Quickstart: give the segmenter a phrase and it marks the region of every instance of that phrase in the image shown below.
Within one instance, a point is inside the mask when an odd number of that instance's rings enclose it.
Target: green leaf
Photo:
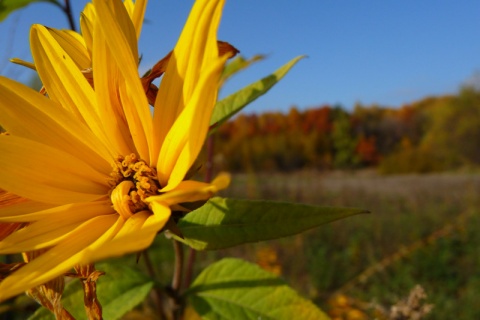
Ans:
[[[32,3],[37,2],[48,2],[56,5],[60,5],[57,1],[53,0],[1,0],[0,3],[0,22],[6,19],[7,16],[14,11],[22,8]]]
[[[330,319],[310,301],[301,297],[281,279],[255,265],[239,259],[227,258],[213,264],[208,267],[202,272],[185,293],[188,300],[200,316],[204,319],[267,319],[284,320],[299,319],[306,320],[310,319],[319,320]]]
[[[265,57],[262,55],[256,55],[251,58],[247,60],[243,56],[239,56],[226,65],[223,71],[221,78],[221,83],[223,83],[229,79],[232,76],[240,71],[245,69],[250,66],[254,63],[263,60]]]
[[[214,125],[218,126],[230,118],[247,105],[267,92],[274,85],[287,74],[287,73],[298,61],[305,56],[300,56],[293,59],[270,75],[262,79],[247,86],[222,100],[215,105],[210,121],[210,125]]]
[[[105,272],[105,275],[100,277],[97,282],[97,296],[102,306],[103,314],[103,319],[120,319],[121,317],[143,301],[150,291],[153,285],[153,281],[148,277],[139,271],[118,263],[113,262],[111,263],[100,263],[96,265],[96,269]],[[87,319],[83,302],[83,290],[79,280],[74,280],[66,286],[62,299],[62,303],[66,310],[70,312],[76,320]],[[43,320],[54,319],[53,315],[48,309],[40,308],[28,320]]]
[[[268,201],[237,200],[216,197],[211,199],[202,207],[189,213],[178,221],[178,225],[184,238],[173,237],[197,250],[215,250],[234,246],[245,243],[274,239],[296,234],[320,225],[349,216],[368,212],[364,210],[351,208],[320,207],[302,204]]]

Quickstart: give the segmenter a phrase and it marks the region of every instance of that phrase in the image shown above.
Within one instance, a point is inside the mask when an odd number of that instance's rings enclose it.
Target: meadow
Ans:
[[[426,319],[480,319],[480,306],[477,302],[480,291],[480,206],[480,175],[469,173],[444,173],[424,175],[407,175],[383,176],[369,170],[354,172],[341,171],[324,173],[313,171],[301,171],[294,173],[250,173],[234,175],[232,185],[223,195],[238,198],[263,199],[300,202],[328,206],[343,206],[364,208],[370,210],[370,214],[351,217],[309,231],[304,234],[279,240],[247,245],[215,253],[202,253],[199,258],[206,262],[222,256],[239,256],[258,263],[265,268],[282,276],[303,295],[312,299],[336,319],[365,319],[386,317],[391,307],[407,296],[416,285],[422,286],[427,296],[425,303],[435,305]]]

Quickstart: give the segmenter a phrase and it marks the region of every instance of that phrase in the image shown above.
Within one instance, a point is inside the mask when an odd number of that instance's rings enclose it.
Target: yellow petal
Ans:
[[[80,70],[86,69],[91,67],[91,61],[89,53],[88,53],[84,39],[77,33],[73,31],[69,30],[59,30],[51,28],[48,28],[48,30],[53,37],[65,51],[69,55]]]
[[[133,15],[134,7],[135,5],[133,1],[131,0],[124,0],[123,3],[128,14],[131,18]]]
[[[106,147],[110,148],[114,146],[108,143],[108,139],[103,130],[102,122],[97,113],[97,109],[94,91],[84,76],[67,53],[59,45],[44,26],[34,25],[31,30],[31,37],[30,39],[33,57],[40,77],[51,99],[58,102],[68,110],[75,114],[80,121],[84,121],[96,136],[103,142]],[[118,151],[111,149],[110,152],[115,158],[118,154]]]
[[[86,47],[90,57],[92,56],[93,38],[93,21],[95,21],[95,17],[96,15],[95,10],[92,3],[87,3],[84,9],[81,13],[80,21],[80,25],[82,36],[85,42]]]
[[[173,190],[157,196],[151,196],[145,200],[149,203],[162,203],[168,206],[173,206],[171,205],[187,202],[192,202],[209,199],[211,197],[218,191],[227,187],[230,181],[230,177],[227,173],[222,173],[210,183],[199,182],[195,181],[183,181]]]
[[[16,295],[28,289],[44,283],[70,270],[74,265],[82,263],[89,246],[96,242],[104,242],[110,240],[104,236],[109,230],[116,229],[120,220],[118,215],[114,214],[100,217],[96,217],[83,224],[82,227],[71,233],[69,237],[42,255],[27,264],[0,282],[0,301]]]
[[[11,221],[9,220],[1,220],[6,217],[13,216],[22,215],[43,210],[54,207],[56,205],[49,204],[33,201],[29,199],[23,198],[10,192],[0,191],[0,221]],[[31,220],[24,220],[27,221],[33,221]]]
[[[152,211],[153,211],[156,218],[161,220],[165,220],[165,224],[166,222],[170,216],[171,212],[170,208],[166,205],[163,204],[159,202],[152,202],[150,205]]]
[[[109,257],[119,256],[129,253],[141,251],[150,246],[156,235],[163,227],[170,216],[170,208],[163,206],[157,214],[153,215],[149,212],[146,211],[137,213],[127,220],[125,224],[115,238],[105,244],[94,251],[88,256],[88,260],[97,261]]]
[[[49,247],[58,243],[67,237],[72,232],[83,223],[97,216],[115,214],[114,210],[110,207],[105,207],[102,202],[94,202],[87,204],[76,204],[59,207],[54,210],[49,210],[51,215],[45,216],[41,220],[31,223],[27,226],[11,234],[0,242],[0,254],[12,254],[20,252],[31,251]],[[32,217],[31,213],[29,216]]]
[[[95,92],[99,109],[98,110],[100,118],[109,120],[104,122],[104,129],[111,142],[116,145],[116,149],[123,155],[131,153],[135,148],[123,110],[118,92],[118,84],[120,80],[120,72],[118,66],[113,62],[113,56],[110,49],[106,44],[106,39],[96,23],[96,35],[94,39],[94,49],[92,53],[93,71],[95,87]]]
[[[92,201],[106,195],[109,189],[107,182],[108,176],[100,173],[89,166],[85,162],[62,151],[36,142],[14,136],[0,135],[0,165],[2,172],[0,179],[0,188],[4,189],[23,197],[36,201],[48,203],[61,204]]]
[[[138,59],[135,30],[125,8],[121,3],[113,2],[105,2],[105,0],[95,0],[93,1],[98,17],[102,18],[96,20],[102,30],[108,46],[113,54],[113,61],[110,63],[116,63],[122,77],[119,79],[120,93],[122,100],[122,105],[133,140],[140,157],[148,162],[152,166],[151,151],[153,137],[152,130],[152,119],[147,99],[139,78],[137,67]]]
[[[136,0],[135,4],[132,17],[132,21],[136,31],[137,39],[137,41],[140,37],[141,32],[145,13],[148,0]]]
[[[20,65],[21,65],[36,71],[36,68],[34,64],[23,60],[18,58],[14,58],[10,59],[10,62]]]
[[[218,27],[224,1],[212,0],[196,0],[179,39],[170,59],[168,66],[161,83],[155,103],[154,118],[154,134],[157,140],[154,151],[160,150],[160,147],[176,119],[189,101],[197,85],[201,74],[213,63],[218,59],[218,54],[216,34]],[[207,110],[212,106],[205,106]]]
[[[111,42],[109,42],[112,47],[119,50],[123,48],[128,50],[129,54],[121,53],[129,57],[128,60],[132,60],[134,62],[136,71],[138,60],[138,50],[137,39],[135,29],[131,19],[124,5],[120,1],[100,0],[94,0],[93,3],[97,16],[94,23],[100,23],[106,36],[110,35]]]
[[[41,207],[40,203],[33,203],[29,205],[17,205],[0,209],[0,222],[30,222],[65,215],[65,214],[78,216],[85,220],[92,214],[97,215],[105,215],[113,212],[112,205],[108,199],[104,201],[98,201],[70,204],[48,208]]]
[[[129,125],[129,130],[135,144],[135,148],[141,159],[143,159],[151,165],[151,153],[149,150],[149,140],[152,140],[151,132],[152,124],[152,120],[150,115],[144,117],[139,113],[136,112],[136,100],[139,96],[130,90],[131,88],[125,83],[120,83],[119,90],[120,97],[122,106],[124,107],[124,111]],[[143,94],[146,104],[149,105],[144,94]],[[150,131],[150,136],[147,135],[147,131]],[[146,127],[143,126],[145,123]]]
[[[132,216],[133,214],[130,208],[129,203],[131,199],[128,193],[135,186],[133,182],[129,180],[125,180],[118,184],[112,192],[110,197],[114,208],[116,212],[126,220]]]
[[[110,157],[107,150],[103,145],[84,124],[77,121],[72,114],[61,108],[58,104],[29,88],[21,84],[6,78],[0,77],[0,119],[2,126],[11,134],[48,145],[64,151],[82,159],[93,167],[108,174],[111,170]]]
[[[217,96],[218,82],[225,62],[228,57],[224,56],[213,63],[202,75],[198,81],[196,89],[193,94],[186,107],[175,122],[168,134],[161,149],[157,165],[157,171],[159,180],[161,185],[165,186],[161,191],[166,191],[174,189],[184,178],[187,172],[196,159],[202,147],[208,131],[210,118]]]

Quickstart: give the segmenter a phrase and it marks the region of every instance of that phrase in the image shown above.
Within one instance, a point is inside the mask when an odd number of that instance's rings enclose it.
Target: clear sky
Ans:
[[[305,54],[309,57],[303,60],[272,90],[247,108],[249,112],[269,110],[287,111],[293,104],[302,109],[327,104],[340,104],[349,109],[357,102],[365,104],[377,103],[384,106],[397,107],[429,95],[437,95],[456,92],[458,88],[480,70],[480,1],[424,0],[387,1],[383,0],[360,1],[356,0],[227,0],[219,32],[219,39],[232,43],[248,58],[255,54],[266,54],[267,58],[236,77],[222,91],[223,96],[273,71],[296,56]],[[28,72],[21,68],[7,63],[9,56],[31,60],[28,47],[28,28],[34,22],[58,28],[68,28],[67,22],[59,9],[47,4],[34,4],[7,18],[0,26],[0,74],[22,80],[28,77]],[[192,0],[150,0],[139,47],[144,56],[141,67],[144,71],[173,48],[193,2]],[[82,0],[72,0],[74,7],[74,16],[78,16],[86,1]]]

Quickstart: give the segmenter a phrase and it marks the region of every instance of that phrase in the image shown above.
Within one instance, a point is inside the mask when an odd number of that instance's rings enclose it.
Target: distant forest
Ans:
[[[376,167],[383,173],[421,173],[469,168],[477,168],[480,164],[480,90],[470,87],[464,87],[455,95],[431,97],[397,108],[388,108],[375,105],[367,106],[357,104],[352,111],[347,111],[341,107],[326,105],[301,111],[293,106],[288,113],[270,112],[259,114],[240,114],[234,119],[220,127],[214,135],[215,147],[215,165],[217,169],[228,170],[233,172],[258,171],[288,171],[310,168],[322,170]]]

